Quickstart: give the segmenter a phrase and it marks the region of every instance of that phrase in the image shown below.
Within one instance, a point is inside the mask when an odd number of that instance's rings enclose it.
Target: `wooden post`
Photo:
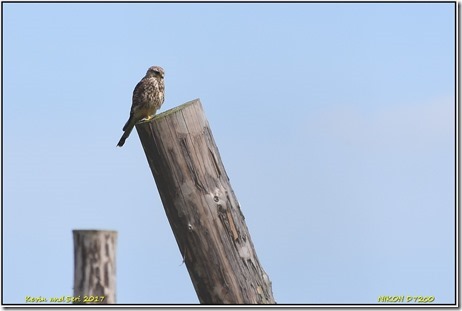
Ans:
[[[88,230],[73,230],[74,250],[74,299],[73,303],[82,304],[112,304],[116,303],[116,249],[117,231]]]
[[[204,304],[275,304],[269,278],[261,266],[257,256],[239,204],[231,186],[200,102],[197,99],[156,116],[151,122],[137,125],[137,130],[158,189],[167,216],[200,302]]]

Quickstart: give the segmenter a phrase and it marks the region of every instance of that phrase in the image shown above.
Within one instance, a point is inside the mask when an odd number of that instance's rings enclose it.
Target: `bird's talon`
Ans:
[[[137,122],[137,124],[147,123],[148,122],[152,120],[153,118],[153,116],[149,116],[149,117],[144,118]]]

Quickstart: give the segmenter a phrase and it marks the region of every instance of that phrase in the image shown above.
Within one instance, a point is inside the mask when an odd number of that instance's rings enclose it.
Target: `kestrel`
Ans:
[[[164,101],[164,71],[161,67],[153,66],[148,69],[146,74],[136,86],[133,92],[132,103],[130,114],[130,116],[123,128],[124,133],[116,146],[122,147],[136,124],[140,122],[148,122],[153,118],[157,110],[160,108]]]

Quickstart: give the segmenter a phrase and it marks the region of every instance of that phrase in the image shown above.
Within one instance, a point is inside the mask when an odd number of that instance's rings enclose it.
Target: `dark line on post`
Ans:
[[[187,146],[186,138],[181,138],[180,142],[184,157],[190,173],[193,178],[196,188],[197,188],[203,192],[206,192],[206,190],[200,181],[197,175],[197,173],[193,166],[191,156],[191,154],[188,147]]]

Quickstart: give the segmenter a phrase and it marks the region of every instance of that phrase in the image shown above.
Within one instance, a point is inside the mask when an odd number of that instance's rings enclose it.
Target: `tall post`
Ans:
[[[74,250],[74,303],[83,304],[112,304],[116,303],[116,249],[117,231],[89,230],[73,230]]]
[[[158,189],[167,216],[200,302],[204,304],[274,304],[271,282],[259,262],[239,204],[231,186],[200,101],[196,99],[157,116],[150,122],[137,125],[137,130]]]

